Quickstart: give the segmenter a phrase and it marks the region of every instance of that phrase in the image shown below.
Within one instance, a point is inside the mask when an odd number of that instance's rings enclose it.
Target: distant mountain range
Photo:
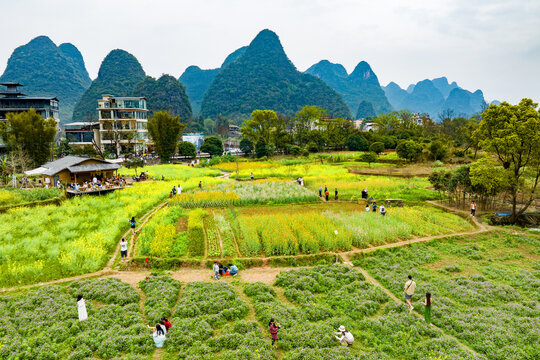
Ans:
[[[483,94],[481,90],[477,90],[473,93],[459,87],[456,82],[449,83],[446,77],[431,79],[433,80],[426,79],[414,84],[409,85],[406,91],[393,82],[389,83],[386,87],[382,87],[390,103],[394,109],[407,109],[414,112],[427,113],[435,120],[442,113],[448,110],[452,111],[454,116],[471,116],[482,111],[486,105]]]
[[[322,60],[305,71],[305,73],[317,76],[329,85],[341,95],[350,109],[351,113],[360,118],[365,117],[366,114],[371,114],[374,109],[375,114],[379,114],[392,111],[392,107],[381,88],[377,77],[367,62],[361,61],[355,68],[353,72],[349,75],[343,66],[344,65],[331,63],[327,60]]]
[[[74,45],[67,43],[56,46],[52,40],[46,36],[39,36],[28,43],[15,49],[9,59],[5,71],[0,78],[0,82],[18,82],[24,85],[21,91],[30,96],[56,96],[60,103],[60,117],[61,123],[70,122],[75,104],[90,85],[91,80],[86,69],[82,55]]]
[[[195,66],[189,66],[177,80],[167,74],[157,79],[147,77],[140,63],[132,54],[120,49],[111,51],[103,61],[96,79],[92,82],[86,70],[82,55],[74,45],[68,43],[57,46],[46,36],[40,36],[14,50],[0,81],[12,81],[24,84],[23,92],[33,96],[46,95],[57,96],[60,101],[60,112],[61,124],[73,121],[96,119],[97,99],[106,93],[118,96],[148,96],[149,111],[166,110],[181,115],[181,119],[187,119],[193,115],[214,118],[219,114],[239,119],[246,117],[255,109],[273,109],[284,115],[292,115],[305,105],[317,105],[326,108],[330,116],[364,118],[395,110],[406,109],[416,112],[428,113],[435,121],[443,111],[450,110],[454,116],[471,116],[480,112],[485,106],[485,100],[481,89],[474,92],[463,89],[455,82],[449,83],[446,77],[423,80],[404,89],[392,81],[386,86],[381,86],[376,75],[367,62],[361,61],[349,75],[343,65],[323,60],[312,66],[303,73],[298,71],[285,53],[277,35],[269,30],[262,30],[248,46],[241,47],[229,55],[219,68],[205,70]]]

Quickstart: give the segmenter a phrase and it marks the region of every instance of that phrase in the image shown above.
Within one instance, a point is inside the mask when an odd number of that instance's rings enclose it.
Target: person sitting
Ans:
[[[235,276],[237,275],[238,271],[238,270],[237,266],[233,264],[229,264],[230,274],[230,275]]]
[[[339,328],[339,332],[334,333],[336,339],[340,341],[341,345],[346,346],[350,346],[354,343],[354,338],[352,334],[342,325]]]
[[[169,330],[172,326],[171,322],[166,318],[164,317],[162,317],[160,323],[161,324],[165,326],[167,333]]]
[[[221,276],[228,276],[230,275],[229,270],[230,269],[226,266],[222,266],[221,268],[220,266],[220,270]]]
[[[380,209],[380,214],[383,216],[385,216],[386,212],[386,210],[383,204],[382,206],[381,204]]]
[[[156,347],[161,348],[163,347],[164,342],[166,339],[166,330],[165,326],[158,323],[155,327],[151,327],[149,326],[147,327],[154,330],[152,336]]]

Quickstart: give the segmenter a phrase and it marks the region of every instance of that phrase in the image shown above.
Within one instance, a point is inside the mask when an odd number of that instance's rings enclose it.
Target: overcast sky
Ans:
[[[0,39],[0,74],[4,69],[13,49],[40,35],[47,35],[58,45],[64,42],[74,43],[82,53],[91,78],[95,78],[101,62],[110,50],[120,47],[137,57],[147,74],[157,76],[166,73],[179,77],[188,65],[197,65],[204,69],[218,67],[229,52],[249,43],[260,30],[268,28],[277,33],[291,61],[302,71],[322,59],[343,64],[350,73],[359,61],[364,60],[370,64],[383,86],[392,80],[404,88],[423,79],[444,76],[468,90],[482,89],[487,100],[497,99],[515,102],[526,96],[540,102],[540,0],[416,0],[412,1],[394,0],[324,0],[197,0],[86,0],[0,0],[2,19],[2,35]]]

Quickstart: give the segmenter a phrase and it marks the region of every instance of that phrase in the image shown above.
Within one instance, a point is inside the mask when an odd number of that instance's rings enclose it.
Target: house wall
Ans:
[[[49,185],[49,187],[54,186],[54,177],[57,176],[65,184],[75,182],[75,177],[77,183],[81,184],[85,181],[91,181],[95,175],[96,176],[101,175],[105,178],[114,176],[115,170],[77,173],[76,175],[71,173],[67,168],[58,173],[54,176],[43,176],[43,183]],[[88,159],[76,165],[95,164],[101,164],[102,162],[92,159]],[[51,182],[47,183],[47,178]]]

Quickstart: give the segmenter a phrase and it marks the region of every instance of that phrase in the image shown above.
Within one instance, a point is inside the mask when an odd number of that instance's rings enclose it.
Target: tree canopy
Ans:
[[[155,146],[156,152],[160,155],[162,162],[166,162],[170,160],[171,156],[175,153],[176,147],[185,125],[179,122],[179,116],[173,117],[163,110],[155,113],[153,117],[148,120],[148,129],[150,137],[153,141]]]
[[[223,146],[222,141],[218,138],[214,136],[210,136],[205,138],[203,143],[200,149],[201,152],[205,152],[211,155],[212,156],[221,156],[223,153]]]

